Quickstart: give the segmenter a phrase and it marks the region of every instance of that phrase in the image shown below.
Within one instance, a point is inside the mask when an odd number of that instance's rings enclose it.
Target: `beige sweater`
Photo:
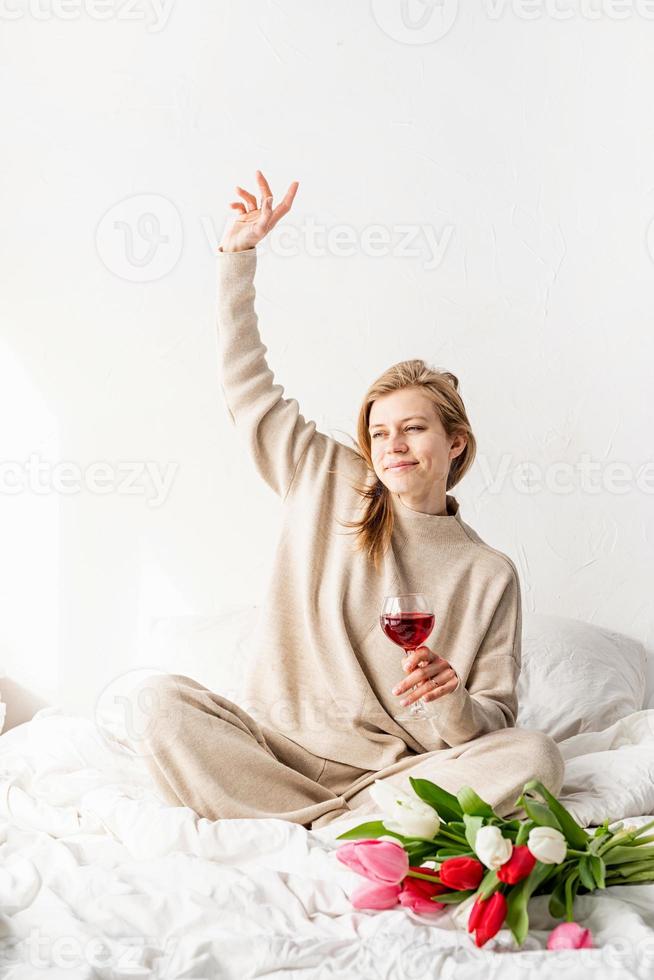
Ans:
[[[516,688],[521,662],[521,593],[516,567],[506,555],[490,547],[461,518],[457,499],[447,494],[448,517],[415,512],[391,495],[396,519],[391,546],[379,574],[354,547],[354,531],[336,523],[361,517],[360,498],[347,482],[364,478],[367,470],[352,449],[316,429],[316,423],[305,420],[295,399],[287,399],[267,363],[254,306],[257,254],[255,249],[218,254],[219,301],[218,328],[221,385],[232,422],[250,452],[260,476],[282,500],[282,521],[271,581],[252,640],[254,645],[242,708],[319,756],[377,772],[407,755],[453,746],[494,730],[515,725],[517,706]],[[425,644],[449,661],[460,679],[456,690],[428,704],[429,719],[396,722],[391,715],[406,711],[391,690],[403,676],[402,651],[383,634],[379,618],[384,595],[424,591],[434,599],[436,623]]]

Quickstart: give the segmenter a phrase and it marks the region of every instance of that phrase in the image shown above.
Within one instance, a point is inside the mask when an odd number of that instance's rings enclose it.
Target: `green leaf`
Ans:
[[[529,899],[538,885],[548,877],[553,866],[547,865],[537,861],[530,874],[516,885],[512,887],[507,896],[507,915],[505,924],[511,931],[519,947],[523,944],[527,934],[529,925],[527,907]]]
[[[456,904],[462,902],[471,895],[475,894],[475,890],[465,890],[463,891],[456,891],[439,894],[435,896],[435,900],[447,904]]]
[[[479,898],[486,900],[499,887],[501,883],[498,878],[496,870],[489,869],[485,875],[478,889]]]
[[[564,892],[565,882],[565,877],[555,887],[551,895],[548,906],[548,910],[551,916],[555,918],[562,918],[565,914],[565,896]]]
[[[534,820],[527,820],[522,823],[515,840],[515,846],[519,846],[526,843],[530,831],[535,825]]]
[[[613,848],[609,849],[605,852],[604,859],[606,865],[610,866],[622,863],[649,860],[654,861],[654,847],[646,846],[634,846],[618,845]]]
[[[564,835],[571,846],[576,849],[582,849],[586,847],[588,840],[588,835],[561,803],[555,798],[543,784],[537,780],[532,780],[524,785],[523,793],[534,790],[540,794],[557,820],[558,827]]]
[[[382,821],[374,821],[367,823],[361,824],[339,835],[335,840],[348,839],[364,839],[368,838],[373,839],[386,835],[390,835],[396,837],[400,840],[405,840],[401,835],[388,830],[384,825]]]
[[[565,896],[565,910],[566,920],[570,922],[574,921],[573,906],[575,897],[579,882],[578,874],[578,870],[573,870],[565,882],[565,886],[564,890]]]
[[[605,833],[600,835],[596,835],[590,840],[589,851],[591,855],[596,855],[604,844],[613,836],[609,833]]]
[[[468,857],[474,856],[470,849],[460,850],[443,849],[438,851],[435,856],[434,860],[441,862],[450,858],[463,856]]]
[[[646,872],[650,872],[654,875],[654,863],[650,860],[646,861],[638,861],[621,863],[611,870],[613,875],[617,875],[625,877],[630,876],[635,873]]]
[[[434,808],[444,822],[461,820],[462,810],[457,797],[447,791],[431,781],[424,779],[409,777],[412,788],[419,797]]]
[[[594,855],[590,855],[588,859],[589,866],[597,887],[600,889],[605,889],[605,872],[606,870],[604,862],[601,857]]]
[[[528,815],[537,826],[548,826],[556,829],[562,832],[559,822],[549,809],[545,805],[532,801],[523,796],[523,805]]]
[[[654,826],[654,820],[640,826],[633,833],[633,837],[637,837],[643,834],[647,830]]]
[[[471,787],[465,786],[460,788],[457,794],[457,798],[462,812],[466,815],[485,817],[495,817],[498,819],[502,819],[496,814],[488,803],[481,799]]]
[[[647,870],[639,873],[635,873],[621,879],[612,875],[606,879],[607,885],[618,884],[622,885],[634,882],[649,881],[654,880],[654,870]]]
[[[599,837],[607,833],[608,829],[609,820],[607,818],[603,824],[597,827],[594,833],[594,837]]]
[[[483,824],[484,818],[481,816],[472,816],[466,813],[464,815],[464,821],[466,828],[466,838],[472,850],[475,851],[476,837],[478,831]]]
[[[579,861],[578,867],[580,883],[591,892],[595,890],[596,886],[596,882],[588,864],[589,858],[583,856]]]

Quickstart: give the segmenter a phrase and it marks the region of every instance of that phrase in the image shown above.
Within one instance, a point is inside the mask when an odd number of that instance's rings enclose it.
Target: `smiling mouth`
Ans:
[[[390,471],[402,471],[416,465],[415,463],[408,463],[404,464],[397,466],[388,467]]]

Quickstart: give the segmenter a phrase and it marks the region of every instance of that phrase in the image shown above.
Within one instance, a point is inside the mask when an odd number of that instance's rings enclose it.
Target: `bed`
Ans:
[[[575,899],[576,919],[594,933],[596,949],[547,952],[547,933],[558,922],[549,917],[546,898],[531,900],[529,937],[519,951],[506,928],[480,950],[447,912],[423,916],[406,909],[355,911],[348,898],[361,879],[335,859],[338,834],[362,821],[350,814],[314,832],[280,820],[205,820],[189,809],[169,807],[158,796],[143,762],[131,752],[121,734],[119,687],[135,678],[121,677],[100,693],[92,717],[73,716],[50,704],[0,735],[0,775],[2,976],[11,980],[145,977],[152,978],[354,978],[493,977],[585,977],[647,977],[654,968],[654,884],[617,887]],[[648,708],[652,668],[642,644],[626,636],[563,617],[524,614],[519,724],[549,731],[559,743],[567,765],[561,799],[581,823],[592,827],[606,818],[638,824],[654,817],[654,710]],[[236,609],[217,617],[184,617],[159,620],[153,629],[152,668],[187,673],[235,698],[252,609]],[[215,651],[231,644],[235,654],[217,666]]]

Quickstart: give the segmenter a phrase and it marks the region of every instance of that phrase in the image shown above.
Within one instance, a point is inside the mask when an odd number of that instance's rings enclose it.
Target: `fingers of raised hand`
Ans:
[[[265,199],[267,197],[272,197],[272,191],[266,179],[260,170],[256,170],[256,177],[259,184],[260,189],[262,193],[262,199]]]
[[[282,216],[290,211],[299,184],[296,180],[290,186],[285,196],[282,201],[272,212],[271,221],[272,225],[276,224]]]
[[[257,207],[256,197],[248,191],[236,184],[236,189],[239,194],[244,198],[247,203],[247,211],[256,210],[258,206]]]

